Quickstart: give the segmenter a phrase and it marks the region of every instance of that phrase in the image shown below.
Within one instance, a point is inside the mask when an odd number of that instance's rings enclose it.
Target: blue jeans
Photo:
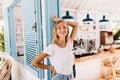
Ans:
[[[65,75],[58,73],[56,75],[52,77],[52,80],[72,80],[72,75]]]

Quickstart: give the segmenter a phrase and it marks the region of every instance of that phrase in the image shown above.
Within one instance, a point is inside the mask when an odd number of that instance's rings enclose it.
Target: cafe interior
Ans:
[[[120,4],[119,6],[120,1],[118,0],[56,0],[59,5],[59,6],[56,7],[59,8],[59,12],[60,14],[59,18],[63,19],[67,21],[75,21],[79,23],[77,34],[73,43],[73,47],[72,52],[75,58],[74,61],[73,72],[74,80],[120,80],[120,8],[119,10]],[[21,2],[17,1],[19,2],[15,5],[13,10],[14,16],[13,23],[14,21],[14,28],[11,27],[11,30],[16,33],[10,34],[15,36],[13,41],[13,37],[14,36],[7,35],[4,36],[5,44],[4,42],[5,49],[0,48],[0,80],[52,80],[49,78],[50,74],[49,75],[47,71],[40,70],[32,67],[35,72],[35,73],[30,72],[32,71],[32,70],[25,66],[28,62],[26,60],[30,61],[32,60],[27,57],[29,57],[33,59],[33,57],[25,55],[28,54],[26,50],[25,41],[29,41],[30,40],[25,40],[25,31],[24,22],[25,20],[28,22],[27,20],[23,18],[24,12],[22,10],[26,11],[22,8],[27,8],[23,5],[25,2],[21,0]],[[45,11],[46,13],[45,2],[48,1],[41,0],[40,4],[41,4],[40,8],[42,12],[41,16],[41,20],[43,32],[42,37],[43,35],[42,48],[43,49],[46,47],[47,43],[47,37],[50,37],[45,30],[46,29],[46,25],[45,20],[48,20],[44,17],[46,16]],[[1,36],[3,33],[8,34],[9,28],[3,27],[1,26],[6,26],[6,21],[7,17],[2,14],[1,13],[0,18],[2,17],[0,27],[2,27],[0,31],[0,40],[2,40]],[[8,8],[12,1],[13,2],[15,1],[13,0],[9,0],[7,4],[5,1],[7,0],[1,0],[1,7],[2,11],[0,13]],[[13,44],[12,43],[16,44],[15,45],[15,50],[14,50],[14,46],[8,49],[8,46],[13,46]],[[27,5],[27,3],[34,4],[31,2],[31,3],[29,1],[25,0]],[[5,38],[7,37],[11,37],[12,39],[9,40]],[[32,30],[36,31],[32,24]],[[11,52],[9,51],[16,51],[10,54],[7,54]],[[70,32],[73,28],[69,28]],[[47,59],[43,62],[47,63]],[[48,4],[52,4],[56,2],[53,0],[53,3]],[[2,41],[0,41],[0,44],[2,44]],[[31,44],[32,47],[35,44]],[[30,15],[29,14],[31,13],[24,13]],[[37,1],[35,0],[31,0],[32,1]],[[35,6],[33,6],[34,8],[35,10]],[[52,12],[52,10],[49,11]],[[23,74],[26,73],[26,75]],[[10,43],[8,42],[11,41]],[[28,51],[29,53],[29,48]]]

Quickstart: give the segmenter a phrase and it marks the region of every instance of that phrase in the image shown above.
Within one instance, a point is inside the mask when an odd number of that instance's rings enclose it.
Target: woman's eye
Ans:
[[[65,26],[62,28],[67,29],[67,27]]]
[[[61,27],[56,28],[59,29],[61,29]]]

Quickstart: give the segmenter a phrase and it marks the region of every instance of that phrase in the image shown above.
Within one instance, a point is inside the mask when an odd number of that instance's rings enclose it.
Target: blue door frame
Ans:
[[[38,54],[37,52],[38,55],[42,50],[43,52],[43,34],[42,30],[43,32],[42,27],[42,16],[41,7],[42,3],[41,5],[41,0],[35,0],[37,1],[34,0],[36,5],[35,9],[36,7],[35,12],[36,10],[36,17],[37,29],[37,33],[38,45],[37,43],[38,47],[38,52],[37,50]],[[38,75],[40,79],[44,79],[44,70],[43,69],[39,69],[38,73],[39,71]],[[42,63],[43,63],[43,62],[42,61]]]
[[[16,0],[11,3],[11,4],[6,10],[5,14],[9,15],[8,16],[8,23],[6,27],[7,28],[6,32],[7,31],[9,32],[5,34],[10,36],[8,37],[10,38],[6,38],[6,42],[7,41],[5,44],[7,48],[6,51],[6,52],[10,53],[8,54],[14,57],[16,57],[17,56],[16,45],[15,30],[14,21],[14,8],[16,5],[17,4],[21,1],[20,0]]]

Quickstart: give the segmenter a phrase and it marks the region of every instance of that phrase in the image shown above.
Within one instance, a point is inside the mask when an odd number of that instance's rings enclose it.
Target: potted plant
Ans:
[[[0,33],[0,51],[4,52],[5,51],[4,38],[3,26],[2,29]]]
[[[114,39],[114,40],[118,40],[118,37],[120,37],[120,22],[117,22],[117,24],[113,29],[114,37],[113,35]]]

